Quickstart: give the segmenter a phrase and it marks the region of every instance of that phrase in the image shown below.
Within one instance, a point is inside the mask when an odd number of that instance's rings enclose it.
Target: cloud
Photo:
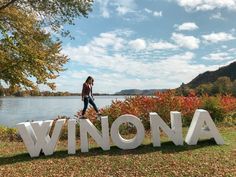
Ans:
[[[186,36],[182,34],[178,33],[173,33],[171,38],[178,46],[190,49],[191,50],[200,48],[199,47],[200,41],[199,39],[194,37],[195,36]]]
[[[118,0],[120,1],[112,0],[97,0],[96,2],[98,5],[100,9],[101,16],[105,18],[109,18],[111,14],[111,12],[114,12],[114,10],[116,11],[118,15],[123,16],[129,13],[134,13],[136,12],[136,8],[137,6],[135,0]]]
[[[162,17],[163,15],[162,11],[154,11],[153,14],[153,16],[158,17]]]
[[[70,57],[74,59],[74,61],[78,61],[81,64],[88,65],[88,66],[102,69],[103,68],[109,69],[112,72],[116,72],[125,74],[141,78],[149,78],[153,77],[153,73],[159,73],[160,75],[160,68],[164,69],[165,71],[164,67],[167,68],[174,67],[170,69],[173,70],[176,66],[171,64],[171,63],[175,63],[182,64],[190,62],[193,58],[194,54],[190,52],[187,52],[182,54],[170,56],[162,60],[153,62],[147,62],[131,58],[127,58],[129,57],[125,55],[116,54],[110,55],[107,53],[103,54],[103,53],[98,54],[100,53],[94,54],[96,53],[90,52],[91,53],[85,55],[78,50],[80,48],[76,48],[72,47],[70,48],[66,48],[63,53],[69,54]],[[77,50],[77,53],[72,52],[72,50]],[[172,74],[168,72],[168,74],[170,74],[171,75]]]
[[[216,19],[217,20],[225,20],[225,19],[219,11],[218,13],[216,13],[212,15],[211,15],[209,19],[212,20]]]
[[[188,82],[201,72],[208,70],[216,69],[216,66],[210,66],[210,67],[200,64],[193,64],[190,62],[194,59],[194,54],[190,52],[187,52],[167,57],[162,60],[158,60],[151,62],[145,62],[137,59],[129,58],[124,55],[120,55],[116,54],[112,55],[106,54],[99,57],[95,56],[90,51],[90,54],[85,56],[81,55],[81,53],[76,53],[76,60],[77,62],[87,67],[84,68],[95,68],[100,71],[94,73],[90,72],[74,73],[72,77],[78,77],[78,79],[81,79],[89,74],[90,75],[94,75],[96,80],[96,87],[98,92],[107,92],[112,93],[120,90],[126,88],[138,88],[142,89],[147,88],[174,88],[179,86],[183,82]],[[67,48],[66,50],[72,50]],[[68,53],[72,54],[70,51]]]
[[[162,17],[163,16],[163,12],[161,11],[154,11],[150,9],[146,8],[144,10],[146,13],[151,14],[155,17]]]
[[[232,34],[223,32],[215,33],[213,31],[213,33],[206,35],[202,35],[202,37],[205,41],[207,43],[216,43],[226,41],[234,40],[235,38]]]
[[[105,18],[109,18],[110,16],[109,7],[108,9],[109,0],[97,0],[96,2],[99,4],[100,8],[100,10],[101,16]]]
[[[234,52],[232,53],[236,54],[236,48],[232,48],[227,50],[229,51],[227,52]]]
[[[69,76],[72,78],[77,79],[83,79],[83,80],[89,76],[89,72],[85,70],[80,70],[82,71],[73,70],[75,71],[68,71],[67,74]]]
[[[131,39],[131,36],[127,36],[123,34],[112,31],[103,33],[92,39],[85,45],[76,47],[74,46],[69,46],[63,47],[63,53],[69,56],[74,66],[78,66],[76,71],[66,71],[62,77],[64,81],[58,81],[61,85],[60,89],[64,88],[69,88],[73,86],[73,83],[81,82],[82,83],[87,75],[94,75],[96,82],[96,92],[103,92],[113,93],[122,89],[129,88],[138,88],[142,89],[153,88],[174,88],[179,86],[183,82],[187,83],[197,75],[204,71],[217,69],[219,65],[208,66],[201,64],[194,63],[195,55],[193,52],[178,52],[178,54],[170,53],[170,49],[178,50],[178,46],[162,40],[158,41],[152,41],[143,38]],[[116,42],[119,38],[123,46],[119,50],[115,50]],[[161,57],[152,52],[148,53],[148,51],[154,51],[159,50],[163,56]],[[130,55],[134,49],[136,54],[137,55]],[[147,56],[141,55],[147,51]],[[99,43],[104,40],[104,45]],[[165,53],[167,49],[169,53]],[[143,56],[141,58],[137,56]]]
[[[135,0],[123,0],[115,1],[115,0],[111,3],[111,7],[113,4],[114,6],[115,7],[117,12],[118,12],[118,14],[122,16],[127,14],[128,13],[134,13],[136,12],[136,8],[137,6],[135,2]]]
[[[193,11],[191,10],[198,11],[205,11],[217,9],[221,9],[225,8],[231,10],[236,10],[236,0],[176,0],[178,4],[182,7],[183,7],[188,11]]]
[[[230,53],[224,52],[219,52],[217,53],[211,53],[206,56],[203,57],[204,60],[217,61],[222,61],[231,60],[234,58],[228,54]]]
[[[171,43],[164,41],[160,40],[162,41],[156,42],[154,42],[150,44],[150,49],[163,50],[173,49],[177,49],[179,47]]]
[[[124,40],[115,33],[101,33],[99,37],[95,37],[91,44],[94,46],[103,47],[103,48],[106,47],[111,47],[115,50],[119,50],[124,47]]]
[[[159,41],[154,41],[142,39],[140,38],[141,39],[137,39],[129,41],[128,43],[132,50],[133,49],[137,51],[146,50],[146,52],[156,50],[174,50],[179,48],[180,47],[176,45],[166,41],[161,40]]]
[[[221,48],[226,49],[229,47],[226,45],[222,45]]]
[[[116,12],[117,11],[119,15],[124,15],[128,13],[128,12],[132,12],[131,11],[129,8],[120,6],[116,8]]]
[[[191,22],[188,22],[184,23],[180,25],[175,25],[178,31],[191,31],[195,30],[199,28],[195,23]]]
[[[144,12],[150,13],[148,14],[152,13],[152,10],[151,10],[147,8],[143,9],[146,11]]]
[[[142,50],[146,48],[146,44],[145,40],[141,39],[135,39],[137,40],[133,40],[129,42],[129,44],[131,47],[132,48],[139,51],[140,50]]]

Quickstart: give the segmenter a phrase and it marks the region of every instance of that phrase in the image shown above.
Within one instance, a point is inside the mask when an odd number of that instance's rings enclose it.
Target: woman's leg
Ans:
[[[83,117],[87,109],[89,101],[89,98],[88,97],[84,97],[84,107],[82,113],[82,115]]]
[[[89,97],[89,103],[93,106],[94,110],[98,113],[99,111],[96,105],[91,97]]]

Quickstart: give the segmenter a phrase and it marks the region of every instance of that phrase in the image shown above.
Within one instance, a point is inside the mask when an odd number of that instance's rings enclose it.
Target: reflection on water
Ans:
[[[10,127],[14,127],[17,123],[29,120],[43,120],[54,119],[59,115],[63,115],[68,116],[72,118],[77,112],[83,108],[83,103],[80,96],[70,96],[68,97],[21,97],[17,98],[13,97],[0,97],[0,124],[5,125]],[[118,99],[119,100],[123,100],[125,96],[95,96],[95,102],[99,108],[107,106],[111,104],[112,100]]]

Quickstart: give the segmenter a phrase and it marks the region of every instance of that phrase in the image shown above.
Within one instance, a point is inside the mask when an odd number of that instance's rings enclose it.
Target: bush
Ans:
[[[127,97],[124,101],[114,100],[110,106],[100,110],[103,116],[109,116],[109,125],[111,126],[115,119],[122,115],[127,114],[131,114],[136,116],[140,118],[146,130],[150,129],[149,112],[157,112],[166,123],[170,124],[170,111],[180,111],[184,119],[183,124],[188,126],[192,118],[193,114],[197,108],[199,108],[201,104],[201,100],[193,94],[189,95],[188,97],[178,96],[175,95],[175,92],[171,91],[169,91],[162,93],[158,93],[154,96],[139,96]],[[99,127],[100,122],[96,121],[96,115],[93,109],[89,108],[87,112],[86,111],[86,116],[89,117],[92,122]],[[80,114],[81,112],[77,113]]]
[[[219,103],[221,107],[224,111],[226,113],[232,112],[236,111],[236,98],[229,95],[225,95],[227,96],[220,96]]]
[[[5,126],[0,126],[0,141],[20,141],[22,140],[20,136],[17,132],[17,129],[13,128],[3,127]]]
[[[166,123],[170,124],[170,111],[177,111],[181,112],[182,116],[183,126],[189,126],[192,120],[193,115],[196,109],[201,108],[206,110],[210,113],[212,117],[215,122],[222,122],[227,114],[231,112],[236,111],[236,98],[229,95],[223,96],[220,95],[212,97],[206,95],[201,97],[197,97],[194,92],[190,92],[189,96],[176,96],[174,91],[169,91],[161,93],[156,93],[155,96],[139,96],[127,97],[124,101],[114,100],[111,105],[107,107],[100,110],[103,116],[109,116],[109,125],[111,125],[115,119],[124,114],[132,114],[140,118],[144,125],[145,129],[150,130],[149,112],[157,112]],[[93,109],[89,108],[86,115],[98,128],[100,126],[100,122],[96,120],[96,115]]]
[[[236,119],[236,98],[229,95],[223,96],[220,95],[212,97],[206,95],[202,97],[197,97],[192,91],[187,97],[181,96],[176,96],[174,91],[168,91],[163,93],[156,93],[155,96],[139,96],[127,97],[124,101],[114,100],[111,105],[104,108],[100,110],[103,116],[108,116],[109,126],[111,127],[112,123],[120,116],[126,114],[131,114],[136,116],[140,118],[146,130],[150,130],[149,112],[157,112],[166,123],[170,125],[170,111],[178,111],[182,113],[182,118],[183,126],[188,126],[192,120],[193,115],[196,109],[201,108],[207,110],[210,114],[216,123],[222,122],[227,123],[231,125],[235,125]],[[11,128],[0,127],[0,140],[21,140],[16,130]],[[101,130],[101,122],[96,120],[96,112],[91,108],[89,108],[86,115],[99,130]],[[134,133],[137,131],[131,124],[125,124],[120,127],[120,134]],[[66,140],[68,138],[67,121],[66,122],[62,129],[61,138],[62,140]],[[63,116],[54,119],[64,119],[68,120],[70,118]],[[79,137],[80,132],[79,133],[79,124],[76,130],[77,137]],[[77,116],[81,114],[79,111]],[[55,124],[55,120],[53,126],[53,128]]]
[[[233,113],[226,115],[223,121],[223,125],[226,126],[236,126],[236,112],[234,113]]]
[[[215,122],[222,122],[225,116],[225,112],[221,105],[220,104],[221,97],[219,96],[215,97],[211,97],[205,96],[203,99],[203,103],[202,108],[208,111]]]
[[[55,119],[54,119],[52,127],[50,130],[50,131],[49,135],[51,136],[55,125],[56,121],[60,119],[64,119],[66,120],[64,125],[62,127],[60,136],[60,140],[67,140],[68,138],[68,121],[70,118],[66,116],[59,116]],[[76,132],[76,136],[78,139],[80,135],[80,131],[79,126],[77,123]]]

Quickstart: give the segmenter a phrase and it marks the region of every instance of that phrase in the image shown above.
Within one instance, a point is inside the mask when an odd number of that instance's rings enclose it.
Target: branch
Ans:
[[[18,0],[11,0],[11,1],[4,5],[0,7],[0,11],[6,8],[17,1]]]

